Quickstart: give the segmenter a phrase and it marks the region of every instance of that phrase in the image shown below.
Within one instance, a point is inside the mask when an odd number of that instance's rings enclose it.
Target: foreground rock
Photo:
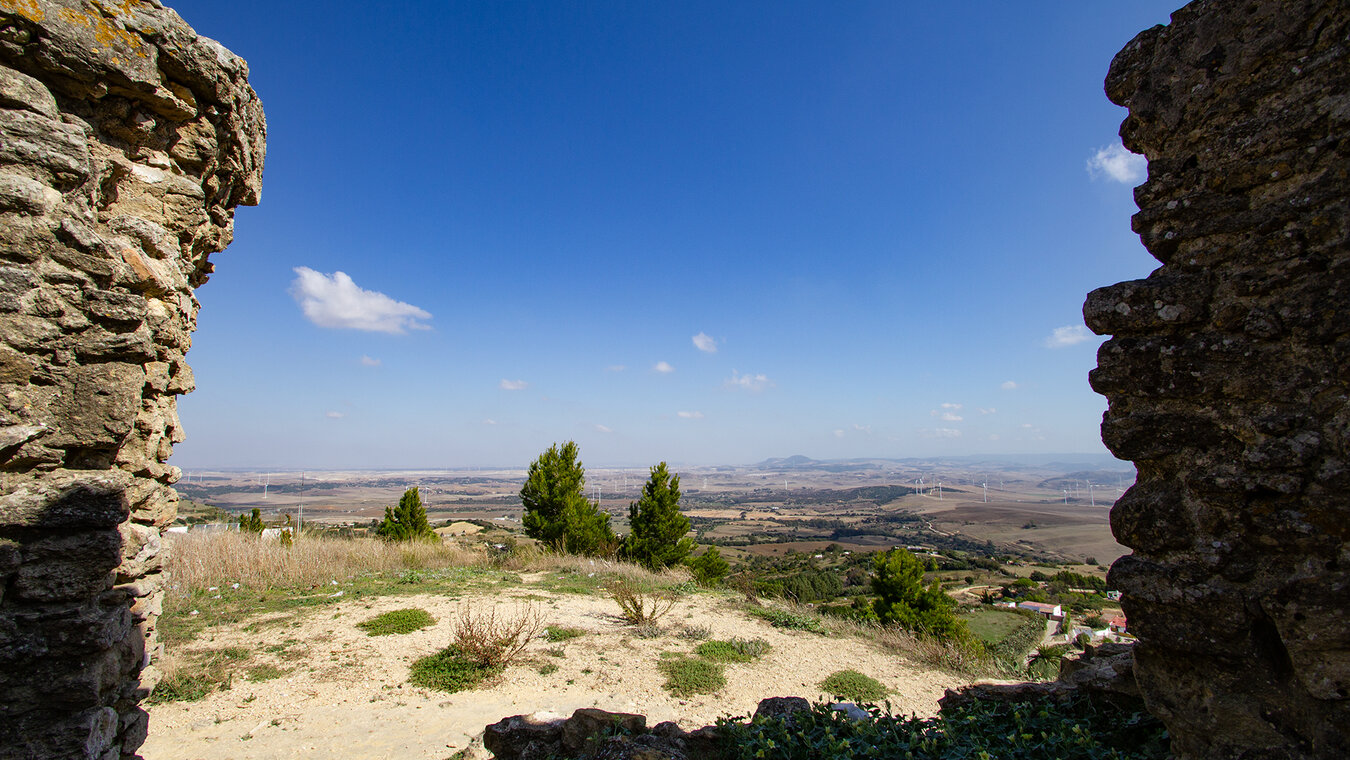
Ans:
[[[1136,462],[1139,481],[1112,509],[1114,537],[1135,552],[1114,563],[1109,582],[1123,591],[1130,630],[1139,636],[1135,662],[1139,686],[1150,710],[1165,721],[1182,758],[1350,757],[1350,442],[1350,40],[1350,15],[1343,0],[1197,0],[1174,14],[1170,25],[1143,31],[1113,61],[1106,83],[1109,99],[1130,109],[1120,131],[1126,147],[1149,158],[1149,180],[1137,189],[1134,229],[1162,266],[1146,279],[1103,288],[1090,294],[1083,311],[1089,328],[1114,337],[1102,346],[1090,382],[1111,403],[1102,425],[1104,441],[1117,456]]]
[[[133,755],[146,736],[146,715],[137,705],[153,685],[154,621],[161,603],[161,528],[175,517],[177,469],[166,465],[173,443],[183,440],[174,396],[193,390],[193,376],[185,361],[198,304],[192,292],[212,272],[208,257],[231,242],[233,207],[258,202],[266,132],[260,103],[247,83],[248,66],[217,43],[198,36],[174,12],[152,3],[94,3],[77,0],[0,1],[0,505],[0,757],[114,758]]]

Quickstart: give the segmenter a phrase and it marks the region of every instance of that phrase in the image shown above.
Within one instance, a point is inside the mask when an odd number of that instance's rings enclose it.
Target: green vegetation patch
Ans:
[[[357,624],[357,627],[365,631],[370,636],[374,636],[410,633],[432,625],[437,621],[426,611],[419,608],[407,608],[387,612]]]
[[[1011,610],[985,606],[968,611],[961,615],[973,635],[987,645],[992,646],[997,644],[1027,622],[1027,617]]]
[[[799,630],[822,634],[826,632],[818,619],[811,616],[770,607],[746,607],[747,612],[753,616],[763,619],[775,627],[795,630]]]
[[[749,662],[767,653],[771,648],[769,644],[761,639],[743,639],[735,638],[730,640],[713,640],[702,643],[695,649],[695,653],[704,659],[715,662],[731,662],[740,663]]]
[[[185,663],[169,672],[156,686],[147,701],[150,705],[181,701],[191,702],[200,700],[212,692],[230,688],[235,671],[250,659],[252,653],[244,647],[225,647],[213,649],[199,650],[187,655]]]
[[[260,664],[248,669],[245,674],[247,679],[252,682],[261,682],[278,678],[290,672],[290,669],[286,669],[272,664]]]
[[[872,708],[870,720],[854,720],[822,703],[792,715],[790,722],[782,717],[745,721],[725,717],[718,721],[726,760],[748,760],[769,756],[783,760],[851,760],[855,758],[912,758],[916,760],[947,760],[951,758],[1015,758],[1019,760],[1162,760],[1168,756],[1169,737],[1161,722],[1145,713],[1098,706],[1081,697],[1062,703],[1047,700],[1018,703],[978,701],[946,711],[934,718],[896,717]]]
[[[871,677],[854,670],[847,669],[834,672],[820,683],[819,687],[829,695],[857,703],[874,703],[885,697],[890,692],[883,684]]]
[[[667,679],[664,686],[674,697],[688,697],[697,694],[712,694],[727,686],[722,664],[700,659],[680,658],[662,660],[658,666]]]
[[[411,666],[408,683],[425,688],[453,693],[470,689],[487,679],[500,673],[500,668],[487,668],[468,658],[454,645],[434,654],[419,659]]]
[[[546,629],[546,636],[549,642],[560,642],[580,637],[586,633],[584,629],[553,625],[549,625]]]

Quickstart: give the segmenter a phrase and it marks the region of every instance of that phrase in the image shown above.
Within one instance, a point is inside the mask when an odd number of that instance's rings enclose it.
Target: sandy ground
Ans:
[[[737,610],[729,598],[704,593],[683,599],[660,623],[666,634],[654,639],[637,638],[614,615],[618,608],[609,598],[551,594],[527,587],[454,601],[438,596],[405,596],[364,600],[316,611],[295,624],[250,633],[241,629],[250,622],[213,628],[192,647],[244,646],[256,650],[268,643],[295,642],[274,661],[295,669],[285,676],[260,683],[235,677],[232,687],[197,702],[150,706],[150,736],[141,751],[146,760],[327,757],[360,758],[448,758],[493,722],[510,715],[546,711],[567,715],[581,707],[643,713],[651,724],[672,719],[688,730],[710,724],[720,716],[749,714],[763,697],[792,695],[819,698],[818,682],[836,670],[851,668],[875,677],[893,691],[890,701],[895,712],[933,715],[944,689],[965,683],[957,677],[925,667],[858,639],[776,629]],[[538,605],[547,623],[584,629],[587,634],[557,645],[538,638],[526,651],[527,662],[511,666],[500,678],[475,690],[453,694],[426,690],[406,684],[410,662],[450,644],[453,618],[464,603],[480,605],[500,604],[504,613],[521,604]],[[713,638],[763,638],[774,648],[754,663],[726,665],[727,686],[717,694],[678,699],[666,693],[658,666],[662,652],[688,653],[698,644],[675,634],[690,625],[711,627]],[[420,606],[438,619],[436,625],[410,634],[370,637],[354,625],[387,610]],[[550,662],[559,668],[546,676],[537,669]],[[548,654],[561,645],[564,657]]]

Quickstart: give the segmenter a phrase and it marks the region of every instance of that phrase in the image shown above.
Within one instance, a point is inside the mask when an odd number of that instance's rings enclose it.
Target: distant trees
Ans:
[[[240,516],[239,521],[240,531],[245,533],[260,534],[264,531],[265,527],[259,508],[253,508],[250,514]]]
[[[624,539],[621,552],[627,558],[656,571],[684,560],[694,549],[694,541],[686,535],[690,528],[690,520],[681,513],[679,505],[680,496],[679,475],[671,475],[664,461],[650,469],[650,476],[638,501],[632,503],[629,510],[630,532]]]
[[[396,507],[386,507],[384,518],[376,529],[376,535],[388,541],[411,541],[415,539],[433,538],[435,534],[428,521],[425,508],[420,498],[420,493],[417,486],[406,490]]]
[[[525,511],[522,520],[526,535],[556,549],[570,553],[600,554],[613,552],[617,542],[610,525],[610,516],[586,499],[583,492],[585,478],[583,465],[578,460],[579,450],[575,442],[569,441],[560,446],[555,443],[530,465],[526,481],[519,494]]]
[[[879,598],[872,604],[877,617],[882,624],[891,624],[946,640],[964,640],[970,635],[964,621],[955,615],[955,602],[944,593],[937,581],[925,589],[923,582],[925,564],[906,549],[896,548],[875,557],[871,591]]]

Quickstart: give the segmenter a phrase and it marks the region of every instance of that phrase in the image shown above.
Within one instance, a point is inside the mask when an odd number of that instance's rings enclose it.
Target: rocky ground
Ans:
[[[618,606],[606,596],[553,593],[533,585],[529,576],[523,586],[450,599],[441,594],[381,597],[321,607],[274,627],[256,618],[213,627],[183,650],[241,647],[254,651],[272,650],[275,664],[290,671],[271,680],[249,681],[242,671],[230,686],[199,701],[162,704],[150,707],[150,736],[141,751],[146,760],[191,760],[340,756],[346,758],[447,758],[467,746],[486,726],[506,716],[543,711],[566,715],[583,706],[645,714],[651,724],[672,719],[687,731],[712,723],[720,716],[751,713],[763,697],[791,695],[820,698],[819,681],[836,670],[851,668],[880,679],[893,693],[890,699],[895,712],[935,715],[943,691],[967,680],[923,665],[858,638],[779,629],[744,613],[736,597],[704,592],[685,597],[661,621],[661,636],[640,638],[617,617]],[[451,643],[454,617],[466,605],[500,605],[504,613],[522,605],[536,605],[546,623],[583,629],[586,634],[559,644],[538,638],[527,647],[524,659],[481,688],[449,695],[406,684],[410,663]],[[680,635],[689,627],[707,627],[714,639],[763,638],[773,650],[755,662],[726,665],[727,685],[718,693],[681,699],[666,693],[658,666],[663,653],[690,653],[698,642]],[[355,625],[382,612],[408,607],[424,608],[436,618],[436,625],[409,634],[371,637]]]

